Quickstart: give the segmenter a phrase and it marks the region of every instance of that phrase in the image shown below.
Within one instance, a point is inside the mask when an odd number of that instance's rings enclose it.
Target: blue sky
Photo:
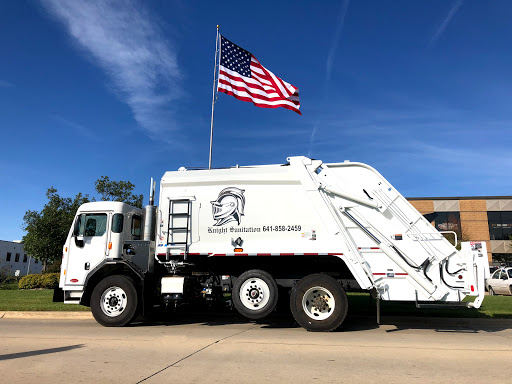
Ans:
[[[368,163],[378,170],[406,197],[511,195],[511,133],[512,51],[510,47],[512,3],[506,0],[485,2],[471,0],[377,1],[210,2],[162,1],[97,1],[35,0],[0,2],[0,41],[3,53],[0,62],[0,114],[2,134],[0,157],[0,240],[22,239],[22,218],[26,211],[42,209],[47,188],[54,185],[62,196],[73,196],[80,192],[94,195],[94,181],[104,174],[115,180],[132,180],[138,192],[147,195],[150,176],[158,180],[165,171],[186,167],[208,167],[208,155],[216,24],[224,36],[254,54],[264,66],[300,90],[302,117],[287,109],[262,109],[220,93],[215,107],[213,167],[281,163],[290,155],[304,155],[330,162],[349,160]]]

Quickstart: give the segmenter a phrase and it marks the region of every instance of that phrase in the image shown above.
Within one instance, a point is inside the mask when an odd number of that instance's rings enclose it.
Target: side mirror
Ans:
[[[84,242],[83,237],[74,236],[75,245],[80,248],[82,248],[84,246]]]

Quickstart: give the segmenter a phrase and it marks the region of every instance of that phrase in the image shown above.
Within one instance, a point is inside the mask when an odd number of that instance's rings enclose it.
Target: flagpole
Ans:
[[[210,140],[209,163],[209,169],[211,169],[212,163],[212,154],[213,132],[214,111],[217,77],[217,72],[219,45],[219,25],[217,25],[216,46],[215,57],[214,74],[213,89],[212,102],[211,125]]]

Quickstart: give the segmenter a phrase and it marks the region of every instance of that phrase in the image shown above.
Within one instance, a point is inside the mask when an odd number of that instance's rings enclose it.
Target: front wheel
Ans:
[[[91,298],[91,310],[94,317],[99,324],[108,327],[118,327],[128,325],[135,317],[138,304],[138,299],[136,290],[132,279],[128,277],[120,275],[114,275],[106,278],[99,283],[94,289]]]
[[[233,287],[232,295],[233,303],[237,311],[242,315],[250,319],[261,319],[269,315],[276,307],[278,300],[278,288],[276,282],[269,273],[261,270],[249,270],[240,275],[237,279]]]
[[[489,285],[488,292],[489,290],[489,295],[493,296],[494,294],[495,296],[495,293],[492,287],[490,286]]]
[[[345,318],[348,310],[348,300],[345,292],[341,285],[333,278],[327,275],[319,274],[312,274],[299,281],[292,291],[290,299],[290,307],[294,318],[298,324],[309,331],[321,331],[328,332],[337,329],[341,324]]]

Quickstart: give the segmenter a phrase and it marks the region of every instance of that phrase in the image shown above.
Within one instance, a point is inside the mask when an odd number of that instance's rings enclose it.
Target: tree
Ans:
[[[116,181],[110,180],[108,176],[103,176],[95,182],[95,188],[98,194],[101,194],[101,201],[120,201],[142,209],[143,199],[143,195],[134,195],[132,192],[135,186],[135,185],[128,181]]]
[[[89,196],[80,193],[73,199],[59,196],[56,188],[50,187],[46,194],[48,201],[40,212],[30,210],[25,213],[22,228],[28,233],[23,237],[24,249],[26,253],[41,261],[43,265],[43,273],[49,264],[57,265],[62,255],[62,247],[65,242],[77,210],[82,204],[90,201]],[[130,181],[111,181],[108,176],[103,176],[95,182],[96,192],[101,195],[101,200],[118,201],[124,202],[142,209],[143,195],[134,195],[132,192],[135,186]]]
[[[73,220],[75,214],[80,205],[89,201],[89,197],[80,193],[73,199],[59,196],[56,188],[52,187],[48,189],[46,194],[48,201],[41,212],[29,210],[25,214],[23,220],[24,221],[23,228],[28,233],[23,237],[24,251],[42,262],[44,273],[48,264],[58,260],[62,255],[62,248]]]

